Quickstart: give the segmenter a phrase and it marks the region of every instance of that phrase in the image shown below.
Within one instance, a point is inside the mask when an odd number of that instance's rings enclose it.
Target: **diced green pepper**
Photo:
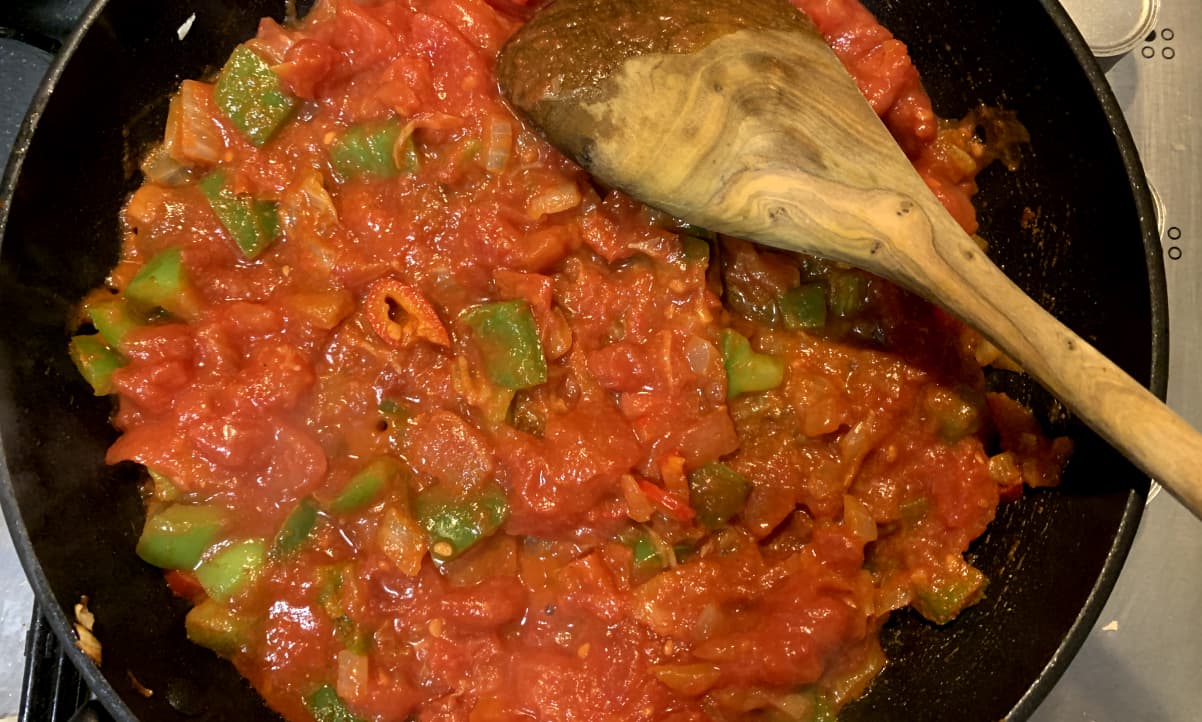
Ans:
[[[489,483],[480,488],[474,489],[465,496],[461,496],[445,485],[440,484],[430,487],[417,496],[414,507],[418,522],[428,534],[432,558],[438,562],[445,562],[458,556],[484,538],[496,532],[508,518],[509,508],[504,489],[494,483]]]
[[[285,520],[275,538],[270,555],[276,558],[284,557],[299,549],[309,537],[317,522],[318,512],[316,505],[309,497],[301,500]]]
[[[967,436],[976,433],[980,430],[985,407],[985,398],[982,392],[967,385],[960,385],[954,389],[935,389],[924,400],[924,408],[935,421],[939,435],[946,443],[953,444]]]
[[[228,601],[248,584],[261,570],[264,564],[266,555],[266,545],[262,539],[246,539],[232,544],[220,550],[200,563],[195,570],[198,581],[209,596],[223,602]]]
[[[316,578],[318,602],[331,618],[337,618],[343,614],[341,595],[344,579],[350,568],[349,564],[338,564],[318,568]]]
[[[109,345],[115,349],[120,349],[128,332],[140,325],[140,321],[124,299],[116,297],[87,305],[87,312],[92,324]]]
[[[644,532],[635,537],[630,545],[633,553],[632,565],[636,575],[644,575],[664,568],[665,564],[657,548],[650,538],[649,533]]]
[[[690,235],[680,235],[684,260],[689,263],[707,263],[710,257],[711,247],[707,240]]]
[[[709,529],[717,528],[742,511],[751,492],[751,486],[747,479],[721,462],[715,462],[695,470],[688,475],[691,505],[696,512],[699,521]]]
[[[390,420],[403,421],[408,420],[411,416],[406,407],[399,402],[393,399],[386,398],[381,400],[378,406],[378,411],[382,414],[390,418]]]
[[[930,509],[930,501],[925,497],[917,497],[901,503],[899,507],[899,511],[902,521],[909,526],[915,526],[925,519],[929,513]]]
[[[922,616],[934,623],[941,625],[950,622],[965,608],[975,603],[983,594],[987,581],[983,573],[962,561],[958,568],[950,570],[936,570],[915,581],[915,597],[912,605]]]
[[[206,599],[189,611],[185,619],[185,630],[190,641],[225,656],[230,656],[245,648],[249,642],[250,623],[248,619],[236,613],[213,599]]]
[[[183,505],[177,504],[168,507],[147,519],[136,549],[138,555],[150,564],[167,569],[194,569],[205,550],[210,546],[225,521],[225,515],[220,509],[205,505]]]
[[[320,687],[305,700],[307,708],[317,722],[365,722],[363,719],[351,712],[334,688],[327,684]]]
[[[224,171],[218,169],[205,176],[198,185],[218,219],[246,258],[255,259],[279,236],[279,221],[276,203],[256,199],[249,195],[237,195],[230,189]]]
[[[466,310],[460,318],[472,330],[474,339],[484,360],[487,376],[494,384],[509,389],[517,390],[534,387],[545,382],[547,378],[547,366],[533,314],[528,303],[522,300],[511,300],[483,304]]]
[[[177,500],[181,495],[180,491],[173,481],[167,476],[152,469],[147,468],[152,484],[152,495],[157,501],[169,502]]]
[[[330,146],[330,160],[336,172],[344,178],[367,178],[386,179],[394,177],[402,172],[412,174],[417,172],[419,163],[416,147],[411,135],[402,143],[398,159],[397,144],[403,128],[398,119],[392,118],[386,121],[360,124],[351,127]]]
[[[370,651],[374,641],[374,635],[371,630],[364,629],[348,616],[342,615],[334,618],[335,634],[344,648],[356,654],[364,655]]]
[[[483,142],[478,138],[468,138],[461,142],[458,149],[458,158],[462,161],[472,160],[478,157],[483,147]]]
[[[752,350],[749,340],[743,335],[732,329],[723,329],[720,335],[720,342],[728,383],[728,398],[735,398],[745,393],[764,391],[775,388],[782,383],[784,374],[784,363],[778,358]]]
[[[182,264],[182,251],[178,248],[169,248],[158,253],[145,263],[133,277],[125,290],[125,295],[127,299],[148,309],[161,308],[178,317],[185,319],[195,318],[199,311],[199,300]]]
[[[812,329],[825,327],[827,310],[825,288],[819,283],[810,283],[793,288],[783,294],[779,301],[779,305],[785,326],[792,330]]]
[[[114,371],[126,364],[126,358],[108,346],[99,334],[73,336],[69,343],[69,355],[80,373],[93,389],[96,396],[108,395],[114,391],[111,378]]]
[[[761,716],[756,718],[760,722],[836,722],[837,716],[826,695],[819,688],[812,686],[800,692],[789,695],[776,707],[768,707]]]
[[[855,315],[864,309],[868,302],[867,295],[867,278],[858,271],[840,271],[832,273],[829,277],[830,292],[829,303],[830,312],[838,318],[848,318]]]
[[[291,116],[297,104],[296,99],[283,89],[280,79],[263,59],[247,46],[241,44],[233,52],[220,73],[214,89],[214,98],[218,107],[255,146],[263,146]]]
[[[707,256],[708,252],[709,243],[717,240],[717,234],[713,231],[707,229],[693,224],[683,223],[676,229],[677,233],[683,237],[693,238],[706,242]]]
[[[330,505],[330,510],[336,513],[344,513],[356,510],[368,505],[378,497],[380,493],[398,478],[402,470],[400,464],[390,457],[380,457],[355,474]]]
[[[635,526],[625,530],[618,535],[617,540],[632,551],[631,568],[632,580],[636,583],[642,583],[667,567],[668,563],[661,552],[660,548],[652,538],[650,531],[642,526]]]

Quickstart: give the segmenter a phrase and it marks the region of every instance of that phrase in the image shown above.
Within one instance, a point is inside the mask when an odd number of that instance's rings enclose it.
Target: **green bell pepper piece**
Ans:
[[[285,520],[274,540],[271,552],[272,558],[280,558],[288,555],[298,550],[309,537],[317,522],[318,512],[316,504],[308,497],[300,501]]]
[[[241,44],[233,52],[220,73],[214,89],[214,96],[217,106],[255,146],[263,146],[291,116],[297,104],[296,99],[283,89],[279,78],[262,58],[247,46]]]
[[[708,263],[710,257],[711,249],[710,243],[703,239],[695,236],[682,234],[680,238],[682,245],[682,252],[685,262],[695,264],[703,264]]]
[[[633,553],[632,565],[636,575],[648,575],[663,568],[665,564],[650,536],[645,531],[634,538],[630,545]]]
[[[182,264],[182,251],[178,248],[169,248],[158,253],[145,263],[131,280],[125,290],[125,295],[128,300],[148,309],[161,308],[178,317],[185,319],[194,318],[199,312],[200,305],[198,297]]]
[[[206,599],[189,611],[185,619],[185,627],[188,639],[194,643],[207,648],[223,656],[230,656],[245,648],[249,644],[250,622],[247,618],[232,611],[222,604],[212,599]]]
[[[92,324],[109,345],[115,349],[121,349],[124,340],[129,331],[141,325],[141,321],[133,311],[127,301],[121,298],[115,297],[88,305],[87,312]]]
[[[745,393],[764,391],[775,388],[782,383],[784,374],[784,363],[780,359],[753,351],[748,338],[730,328],[722,330],[719,338],[728,380],[728,398],[733,399]]]
[[[247,585],[263,568],[266,556],[266,545],[262,539],[246,539],[232,544],[220,550],[200,563],[195,570],[198,581],[210,597],[223,602],[227,602]]]
[[[661,553],[659,548],[653,540],[648,529],[642,526],[635,526],[618,533],[617,540],[632,551],[631,570],[632,579],[636,583],[642,583],[667,567],[667,561]]]
[[[145,561],[160,568],[175,569],[194,569],[205,551],[209,548],[225,520],[225,514],[219,508],[203,505],[176,505],[169,506],[158,513],[147,518],[145,526],[137,545],[136,552]]]
[[[400,402],[394,399],[388,398],[383,398],[378,405],[378,411],[390,420],[397,422],[404,422],[409,420],[412,416],[408,409]]]
[[[785,326],[792,330],[813,329],[825,327],[827,310],[826,292],[823,286],[817,283],[810,283],[791,289],[783,294],[779,300],[779,305]]]
[[[721,462],[715,462],[690,472],[688,478],[690,493],[690,503],[703,525],[710,529],[715,529],[725,524],[728,520],[742,511],[751,492],[751,486],[746,478]]]
[[[817,686],[806,688],[799,693],[805,700],[805,706],[793,712],[787,712],[783,709],[771,707],[765,709],[760,716],[755,717],[760,722],[837,722],[837,714],[825,695]]]
[[[835,316],[841,318],[849,318],[861,312],[867,306],[867,278],[857,271],[841,271],[832,273],[829,278],[830,290],[829,304],[830,312]]]
[[[157,500],[167,502],[172,502],[177,500],[181,496],[181,492],[175,484],[168,476],[147,467],[147,471],[152,483],[152,496]]]
[[[257,258],[279,235],[279,220],[276,203],[256,199],[248,195],[237,195],[229,188],[224,171],[218,169],[205,176],[198,185],[219,220],[247,259]]]
[[[364,629],[350,617],[345,614],[334,618],[335,635],[345,649],[359,655],[366,655],[371,649],[374,643],[374,633],[369,629]]]
[[[111,377],[114,371],[128,363],[123,356],[108,346],[99,334],[73,336],[69,343],[69,355],[80,373],[91,386],[98,397],[114,393]]]
[[[419,160],[412,136],[406,137],[401,150],[401,165],[398,165],[394,150],[403,128],[398,119],[392,118],[385,121],[354,125],[342,134],[330,147],[330,160],[336,172],[345,179],[360,178],[390,179],[402,172],[409,174],[416,173],[419,168]]]
[[[987,580],[985,574],[964,562],[958,570],[939,570],[924,582],[916,584],[915,595],[912,605],[923,617],[936,624],[941,625],[950,622],[965,608],[972,605],[983,595]]]
[[[414,509],[418,521],[429,537],[432,558],[438,562],[448,561],[458,556],[481,540],[495,533],[505,522],[510,511],[504,489],[495,483],[489,483],[462,496],[444,485],[435,485],[420,493],[415,500]]]
[[[337,513],[344,513],[356,510],[366,506],[376,499],[383,490],[401,475],[401,464],[389,457],[383,457],[374,461],[354,475],[348,483],[330,504],[330,511]]]
[[[495,385],[514,390],[530,388],[546,382],[547,376],[547,365],[536,324],[529,304],[521,299],[482,304],[469,309],[460,316],[473,333],[473,337],[483,357],[487,376]]]
[[[305,701],[309,711],[317,722],[365,722],[363,719],[351,712],[334,688],[327,684],[320,687],[307,697]]]

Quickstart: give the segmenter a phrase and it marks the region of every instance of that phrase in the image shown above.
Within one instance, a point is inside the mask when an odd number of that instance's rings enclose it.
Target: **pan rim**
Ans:
[[[1140,156],[1120,106],[1100,66],[1080,32],[1058,0],[1038,0],[1064,39],[1088,80],[1113,132],[1139,218],[1150,297],[1151,351],[1148,388],[1162,402],[1167,394],[1169,349],[1167,282],[1154,202]],[[1146,497],[1138,488],[1129,492],[1114,540],[1097,579],[1076,619],[1043,669],[1007,715],[1005,720],[1017,722],[1028,719],[1056,685],[1092,631],[1116,583],[1129,553],[1144,510]]]
[[[4,444],[0,442],[0,505],[18,557],[34,594],[35,602],[56,636],[60,647],[83,678],[91,692],[118,722],[139,722],[97,665],[78,645],[72,622],[58,602],[38,558],[15,495]],[[35,94],[17,135],[0,184],[0,249],[3,248],[12,199],[22,166],[41,118],[60,79],[85,36],[107,7],[109,0],[92,0],[54,58]]]

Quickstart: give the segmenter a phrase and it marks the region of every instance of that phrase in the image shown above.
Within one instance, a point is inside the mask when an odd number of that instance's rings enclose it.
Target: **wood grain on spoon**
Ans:
[[[736,237],[847,262],[884,277],[943,306],[977,328],[1095,430],[1202,518],[1202,436],[1137,382],[1029,298],[986,257],[933,196],[810,21],[784,0],[559,0],[540,11],[507,45],[499,59],[498,76],[505,94],[552,142],[602,181],[686,221]]]

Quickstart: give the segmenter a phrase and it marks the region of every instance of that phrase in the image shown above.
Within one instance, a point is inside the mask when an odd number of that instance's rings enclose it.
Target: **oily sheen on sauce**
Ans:
[[[891,611],[910,604],[935,623],[947,623],[982,594],[987,582],[962,556],[1003,502],[1029,485],[1054,485],[1070,445],[1043,437],[1026,409],[985,389],[981,367],[998,355],[958,321],[873,276],[816,259],[779,253],[689,227],[597,185],[514,116],[496,91],[495,55],[532,9],[520,3],[470,0],[329,1],[288,27],[266,20],[212,81],[185,81],[173,102],[163,144],[143,164],[148,179],[124,209],[125,245],[107,286],[85,298],[72,354],[98,394],[115,394],[118,438],[107,458],[147,467],[147,523],[138,550],[193,607],[188,636],[231,660],[277,711],[294,720],[824,720],[864,691],[884,662],[877,633]],[[858,3],[799,1],[936,194],[966,231],[975,232],[974,178],[995,152],[975,136],[977,117],[947,123],[937,118],[903,46]]]

